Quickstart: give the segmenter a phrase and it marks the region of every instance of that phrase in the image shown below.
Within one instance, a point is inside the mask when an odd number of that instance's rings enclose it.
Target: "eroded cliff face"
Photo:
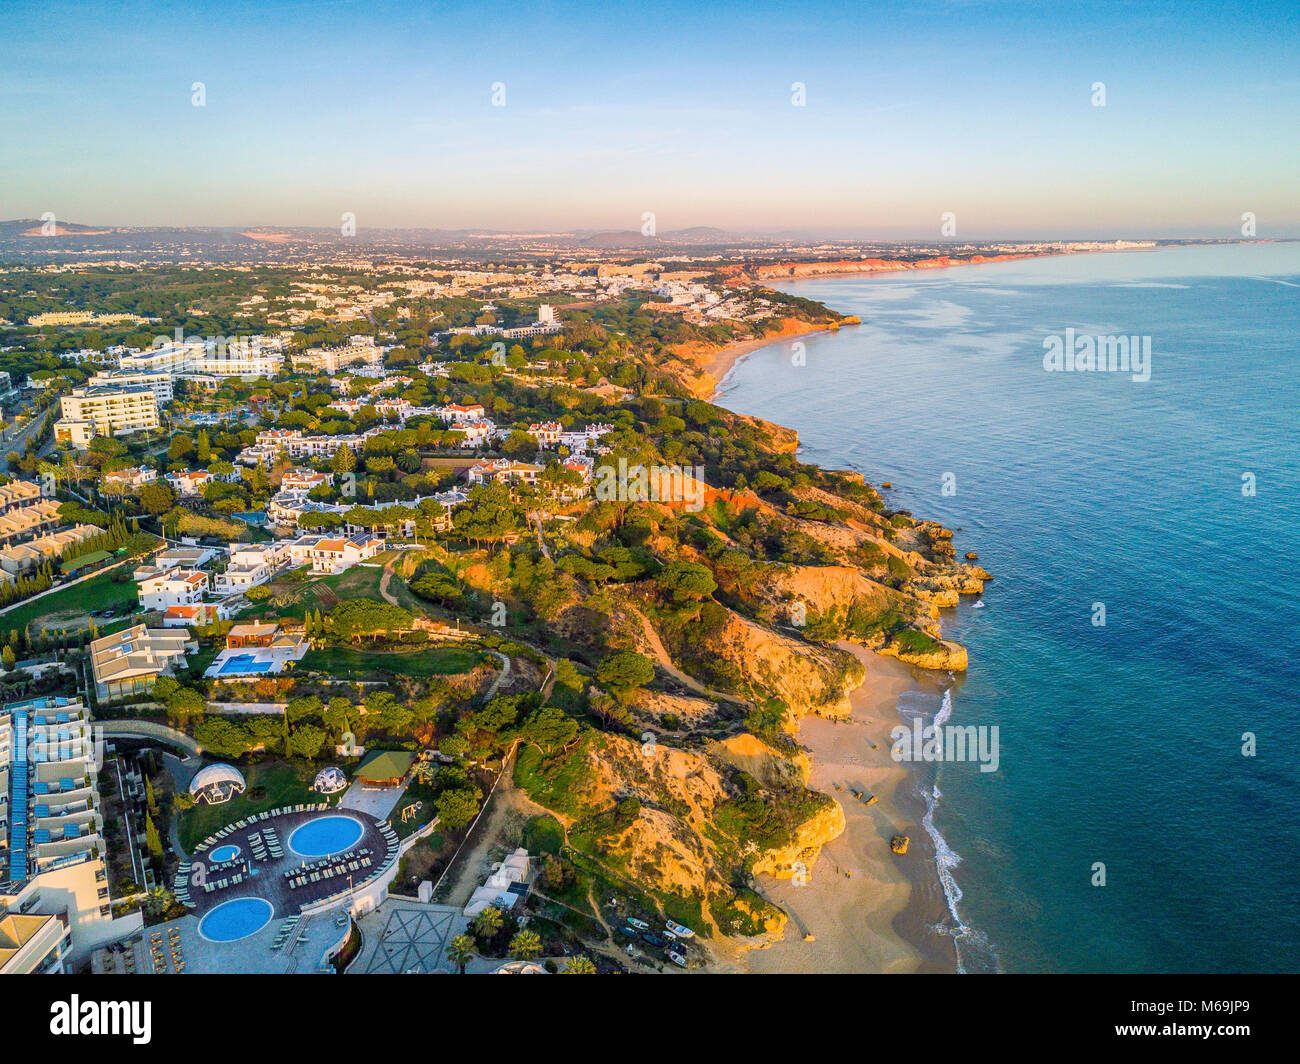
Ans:
[[[698,667],[707,666],[715,683],[731,675],[740,689],[759,702],[768,697],[780,698],[796,717],[810,713],[833,718],[846,716],[850,711],[848,694],[863,681],[864,668],[853,656],[836,648],[811,644],[762,625],[729,609],[721,626],[701,636],[688,663]]]
[[[659,896],[671,895],[696,901],[715,932],[728,935],[781,935],[786,915],[751,892],[735,887],[736,880],[759,870],[788,877],[798,861],[810,870],[820,847],[843,830],[843,813],[835,802],[806,789],[806,758],[784,765],[785,753],[751,736],[735,736],[705,752],[637,742],[618,734],[590,732],[574,748],[546,759],[530,771],[530,796],[565,822],[571,844],[620,876]]]
[[[764,852],[753,864],[753,874],[769,875],[778,879],[789,879],[796,875],[810,875],[813,864],[823,846],[842,834],[846,826],[843,810],[838,802],[834,801],[803,822],[796,830],[794,839],[786,846]]]
[[[766,787],[779,790],[791,787],[807,787],[811,772],[811,759],[801,748],[788,752],[777,749],[751,733],[740,733],[710,744],[709,754],[748,773]]]

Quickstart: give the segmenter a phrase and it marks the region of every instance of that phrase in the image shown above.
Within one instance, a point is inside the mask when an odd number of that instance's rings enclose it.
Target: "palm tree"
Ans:
[[[465,974],[466,965],[475,956],[474,941],[470,936],[463,934],[454,938],[448,946],[448,957],[457,967],[460,974]]]
[[[172,895],[165,887],[155,886],[148,893],[143,903],[145,910],[154,915],[160,915],[166,912],[171,906],[174,900]]]
[[[569,959],[561,970],[560,974],[595,974],[597,970],[594,963],[588,956],[580,955]]]
[[[502,927],[503,919],[500,910],[495,907],[489,906],[480,912],[475,918],[472,924],[473,931],[477,938],[490,939],[496,935]]]
[[[542,943],[540,937],[535,931],[525,929],[519,931],[512,939],[509,946],[510,955],[514,958],[525,960],[539,956],[542,951]]]

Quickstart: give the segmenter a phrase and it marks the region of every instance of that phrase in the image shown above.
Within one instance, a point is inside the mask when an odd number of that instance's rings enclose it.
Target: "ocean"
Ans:
[[[939,930],[954,937],[960,970],[1023,972],[1228,972],[1300,970],[1300,576],[1300,244],[1259,244],[1088,254],[936,270],[787,282],[781,288],[861,318],[862,325],[803,339],[799,358],[790,340],[755,352],[737,365],[719,390],[722,405],[796,428],[804,461],[861,471],[897,507],[955,528],[958,557],[971,550],[995,577],[982,598],[945,612],[945,634],[969,646],[970,668],[934,692],[905,695],[902,714],[999,729],[999,771],[983,774],[973,762],[929,765],[915,777],[949,914]],[[1095,337],[1105,370],[1063,367]],[[1149,356],[1120,369],[1118,336]]]

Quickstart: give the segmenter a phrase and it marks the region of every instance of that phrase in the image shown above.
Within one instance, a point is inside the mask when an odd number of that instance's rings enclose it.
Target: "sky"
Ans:
[[[0,218],[38,218],[48,210],[64,221],[116,225],[338,226],[345,212],[366,226],[533,231],[640,228],[649,212],[659,233],[701,224],[746,232],[813,231],[865,239],[937,238],[949,212],[959,239],[1240,236],[1244,212],[1252,212],[1260,238],[1300,235],[1300,3],[1265,0],[1249,3],[969,0],[827,3],[701,2],[465,3],[376,0],[227,0],[223,4],[6,0],[0,7]]]

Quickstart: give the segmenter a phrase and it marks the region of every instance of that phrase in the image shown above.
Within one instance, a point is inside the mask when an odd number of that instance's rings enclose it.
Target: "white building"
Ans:
[[[89,379],[88,384],[92,387],[138,388],[147,387],[153,390],[158,404],[170,403],[174,397],[173,378],[171,374],[164,372],[136,372],[116,370],[108,372],[98,372]]]
[[[0,972],[57,972],[82,965],[94,948],[138,931],[143,922],[140,911],[114,921],[104,856],[105,845],[98,782],[103,762],[102,744],[96,740],[88,710],[80,700],[48,697],[0,706],[0,832],[6,844],[4,870],[0,880]]]
[[[231,544],[230,557],[226,570],[216,575],[214,589],[215,594],[227,596],[241,593],[249,588],[268,582],[284,558],[281,546],[275,544]]]
[[[262,336],[245,339],[224,340],[197,338],[162,344],[148,350],[127,355],[121,359],[120,368],[123,372],[159,373],[185,377],[193,376],[238,377],[248,380],[275,376],[284,364],[280,338]]]
[[[138,595],[140,603],[145,609],[164,611],[173,606],[187,606],[201,603],[205,593],[211,588],[207,572],[179,569],[164,572],[155,572],[138,579]]]
[[[349,537],[312,535],[300,537],[287,547],[295,565],[311,564],[313,573],[334,574],[343,572],[360,562],[373,557],[383,546],[382,540],[366,533],[358,533]]]
[[[82,446],[88,428],[91,435],[121,435],[155,428],[159,425],[157,399],[154,390],[148,387],[119,388],[107,387],[75,388],[71,393],[60,398],[62,418],[55,425],[55,437]]]

